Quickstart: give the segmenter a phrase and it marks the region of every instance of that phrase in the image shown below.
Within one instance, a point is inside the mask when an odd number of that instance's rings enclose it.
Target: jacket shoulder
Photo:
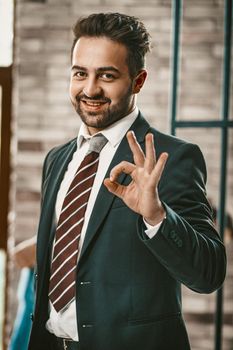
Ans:
[[[75,138],[66,143],[58,146],[56,146],[50,150],[46,156],[46,159],[50,159],[48,160],[52,161],[59,155],[64,151],[65,151],[76,142],[77,139]]]
[[[158,143],[162,144],[167,147],[177,147],[186,145],[190,145],[192,144],[188,141],[177,137],[169,134],[164,133],[152,127],[151,126],[149,132],[153,133],[154,134],[155,142],[157,141]]]
[[[56,146],[49,151],[46,156],[44,161],[43,168],[43,173],[42,177],[43,179],[47,176],[45,175],[50,172],[50,170],[52,167],[58,156],[59,156],[64,152],[65,152],[71,147],[74,145],[77,139],[75,138],[66,143],[58,146]]]
[[[140,111],[138,116],[137,123],[139,123],[145,127],[146,133],[152,133],[154,136],[154,141],[157,155],[158,154],[162,152],[167,152],[171,155],[175,155],[177,152],[182,154],[184,153],[188,154],[192,157],[199,157],[203,158],[203,156],[199,146],[193,143],[188,141],[166,133],[160,131],[151,125],[143,115]]]

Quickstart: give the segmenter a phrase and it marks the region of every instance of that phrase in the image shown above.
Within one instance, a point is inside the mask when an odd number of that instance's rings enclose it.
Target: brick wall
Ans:
[[[77,135],[80,122],[70,103],[68,93],[70,56],[70,48],[72,40],[71,26],[79,16],[102,11],[118,11],[138,16],[146,25],[152,35],[154,48],[147,61],[149,76],[146,85],[139,97],[138,104],[143,113],[155,127],[169,133],[170,92],[171,32],[172,19],[171,14],[171,0],[121,0],[117,2],[105,0],[48,0],[43,3],[23,0],[16,0],[15,72],[14,77],[14,111],[17,122],[17,140],[18,146],[16,171],[16,202],[15,241],[18,242],[35,234],[38,222],[40,193],[41,168],[45,154],[53,146],[64,142]],[[181,67],[178,114],[180,119],[218,119],[221,111],[222,66],[223,58],[223,0],[184,0]],[[179,131],[177,135],[200,144],[206,158],[209,177],[208,184],[209,196],[218,204],[219,169],[220,165],[220,134],[219,130],[188,129]],[[229,170],[227,200],[227,210],[232,209],[233,185],[232,181],[233,163],[229,155]],[[209,297],[199,297],[192,296],[192,300],[203,305],[203,310],[213,310]],[[13,315],[16,306],[13,289],[10,293],[10,306]],[[233,142],[230,140],[230,152],[232,157],[233,149]],[[18,273],[12,271],[12,281]],[[192,308],[188,302],[184,304],[187,309]],[[209,345],[204,349],[213,349]],[[231,118],[233,108],[231,105]],[[188,332],[192,332],[192,326]]]

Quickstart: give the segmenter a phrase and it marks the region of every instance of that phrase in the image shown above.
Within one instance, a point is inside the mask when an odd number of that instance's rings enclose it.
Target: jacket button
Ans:
[[[170,237],[174,240],[175,240],[177,236],[175,231],[173,230],[171,231],[170,232]]]
[[[182,240],[181,239],[177,242],[177,246],[180,248],[181,248],[183,244],[182,245]]]
[[[82,327],[85,328],[89,328],[93,326],[94,325],[88,324],[83,324]]]
[[[32,312],[30,315],[30,320],[33,321],[34,321],[34,316]]]

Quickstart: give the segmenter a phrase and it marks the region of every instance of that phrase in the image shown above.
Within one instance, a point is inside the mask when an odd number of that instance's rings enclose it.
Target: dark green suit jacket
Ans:
[[[211,211],[205,194],[206,169],[202,154],[197,146],[161,133],[151,127],[140,114],[131,127],[143,149],[145,136],[148,132],[154,133],[157,156],[164,151],[170,154],[159,185],[159,194],[168,215],[154,238],[148,239],[144,232],[145,228],[141,217],[126,206],[123,201],[109,193],[105,187],[101,186],[89,223],[77,270],[77,304],[78,328],[81,350],[188,350],[190,347],[181,312],[181,283],[200,293],[209,293],[220,287],[224,279],[226,262],[224,247],[213,226]],[[48,316],[48,286],[51,250],[55,229],[54,210],[57,192],[72,155],[76,148],[76,139],[63,146],[53,149],[46,158],[43,171],[41,215],[38,232],[36,287],[37,293],[33,324],[29,348],[31,350],[50,349],[48,335],[45,326]],[[106,176],[107,178],[111,169],[122,160],[134,161],[125,136],[113,159]],[[118,180],[126,185],[130,182],[129,176],[122,174]]]

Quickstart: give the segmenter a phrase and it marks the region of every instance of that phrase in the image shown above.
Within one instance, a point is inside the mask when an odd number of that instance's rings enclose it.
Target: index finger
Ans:
[[[144,165],[145,157],[145,156],[139,144],[133,131],[129,131],[127,134],[127,138],[129,146],[132,152],[135,165],[142,166]]]

